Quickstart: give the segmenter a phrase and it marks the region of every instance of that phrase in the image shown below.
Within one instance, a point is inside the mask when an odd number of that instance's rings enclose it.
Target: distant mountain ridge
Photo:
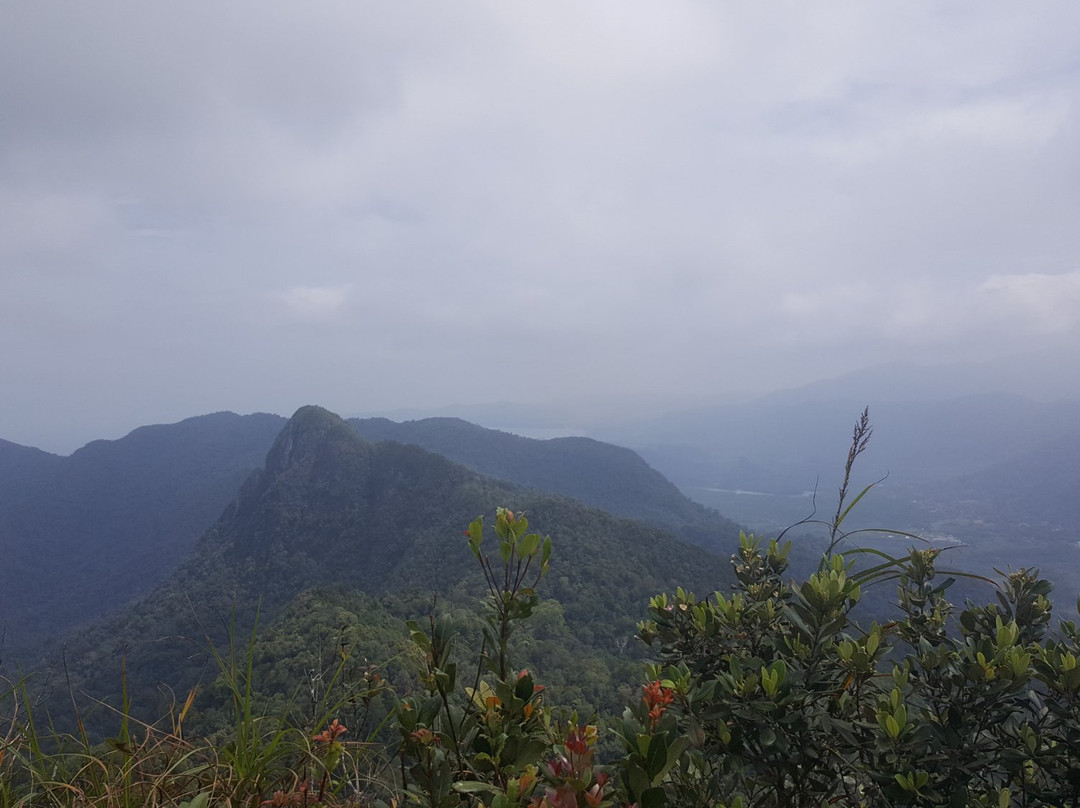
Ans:
[[[816,480],[829,490],[838,482],[853,423],[864,406],[869,405],[874,432],[870,451],[862,462],[862,471],[872,478],[886,474],[903,482],[928,482],[973,473],[1073,431],[1080,420],[1080,400],[1042,402],[1006,394],[977,394],[942,400],[869,399],[793,395],[789,398],[772,396],[747,404],[700,409],[598,433],[600,438],[633,448],[679,487],[710,486],[766,491],[773,493],[795,493],[812,488]]]
[[[34,492],[43,488],[49,479],[55,475],[63,465],[65,458],[34,448],[24,446],[0,439],[0,551],[4,550],[4,514],[16,504],[34,496]],[[0,586],[4,575],[0,570]]]
[[[1003,518],[1038,523],[1053,519],[1053,526],[1068,530],[1074,539],[1080,538],[1080,430],[1060,435],[1053,440],[1034,446],[1004,462],[995,463],[981,470],[945,481],[937,488],[938,499],[985,503],[989,511],[984,517]]]
[[[188,555],[200,534],[218,517],[249,473],[263,461],[266,449],[285,421],[277,415],[216,413],[165,426],[142,427],[119,441],[94,441],[66,458],[7,443],[0,445],[0,573],[0,625],[5,627],[7,651],[15,652],[88,619],[107,613],[156,585]]]
[[[566,495],[621,516],[639,519],[672,532],[694,543],[720,553],[730,553],[737,543],[740,526],[716,512],[690,500],[675,485],[630,449],[584,437],[567,437],[539,440],[485,428],[456,418],[430,418],[400,423],[380,418],[348,420],[368,440],[390,440],[417,445],[490,476],[533,489]]]

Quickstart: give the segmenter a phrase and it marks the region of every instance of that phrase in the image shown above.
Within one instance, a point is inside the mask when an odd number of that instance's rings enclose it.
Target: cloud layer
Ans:
[[[105,3],[14,4],[0,15],[0,437],[51,447],[214,409],[289,411],[311,400],[345,412],[498,400],[578,402],[590,414],[789,386],[883,361],[978,361],[1080,345],[1080,128],[1080,6],[1022,7],[1004,3],[756,4],[605,2],[586,4],[247,2],[180,4],[111,0]]]

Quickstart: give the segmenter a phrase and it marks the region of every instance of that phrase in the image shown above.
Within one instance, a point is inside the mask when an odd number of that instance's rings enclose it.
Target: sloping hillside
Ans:
[[[197,539],[219,516],[251,471],[258,466],[285,420],[277,416],[216,413],[165,426],[144,426],[119,441],[94,441],[67,458],[5,443],[0,446],[0,573],[0,625],[5,628],[8,660],[40,640],[117,608],[161,582],[191,551]]]
[[[398,423],[383,418],[348,421],[368,440],[390,440],[418,445],[485,474],[529,488],[570,496],[615,514],[641,520],[673,532],[692,543],[723,554],[731,552],[738,540],[739,526],[714,511],[688,499],[673,484],[630,449],[582,437],[568,437],[539,440],[485,428],[455,418],[434,418]]]

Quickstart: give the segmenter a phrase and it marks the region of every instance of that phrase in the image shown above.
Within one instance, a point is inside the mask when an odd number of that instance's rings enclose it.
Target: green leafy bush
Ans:
[[[427,632],[411,626],[414,640],[424,653],[429,699],[406,700],[399,711],[406,792],[411,802],[441,808],[460,805],[561,808],[610,805],[767,808],[834,805],[1059,806],[1080,804],[1080,630],[1066,620],[1051,634],[1050,584],[1031,570],[1014,571],[996,583],[996,603],[955,608],[946,595],[959,573],[940,574],[936,548],[914,548],[901,557],[858,547],[841,554],[844,520],[873,483],[847,501],[852,468],[872,432],[865,411],[855,428],[835,517],[825,524],[830,542],[815,571],[801,582],[787,579],[789,543],[743,535],[732,561],[736,579],[733,591],[700,598],[684,590],[654,597],[638,633],[655,654],[642,690],[611,728],[623,752],[604,766],[595,765],[595,727],[555,724],[530,675],[513,682],[506,643],[516,621],[527,619],[536,603],[535,584],[524,587],[522,574],[540,550],[539,536],[525,537],[526,520],[500,508],[496,526],[502,570],[496,570],[481,551],[482,521],[469,526],[469,543],[489,582],[488,619],[476,684],[455,701],[451,696],[457,682],[449,617],[433,618]],[[896,619],[863,625],[853,616],[867,586],[897,586]]]
[[[873,483],[846,503],[853,462],[866,447],[871,431],[866,411],[855,427],[835,518],[827,525],[831,541],[815,572],[801,583],[784,579],[790,545],[743,536],[733,562],[737,582],[732,593],[717,592],[700,599],[685,591],[654,597],[639,635],[654,648],[656,662],[649,671],[654,694],[625,712],[621,733],[628,753],[619,770],[627,801],[643,806],[818,806],[825,805],[1060,806],[1080,804],[1080,635],[1074,623],[1064,620],[1049,638],[1051,585],[1027,568],[1003,576],[991,605],[967,604],[957,615],[946,594],[959,572],[942,579],[936,568],[940,550],[915,548],[901,558],[865,548],[837,554],[844,519]],[[897,619],[863,626],[852,616],[866,586],[897,583]]]

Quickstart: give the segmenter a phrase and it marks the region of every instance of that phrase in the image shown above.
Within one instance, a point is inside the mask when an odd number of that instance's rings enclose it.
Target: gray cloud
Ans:
[[[213,409],[288,411],[311,400],[345,412],[492,400],[592,402],[678,403],[689,397],[779,388],[886,360],[947,361],[1066,350],[1080,344],[1078,126],[1080,8],[982,4],[718,5],[704,2],[495,4],[114,2],[15,4],[0,16],[0,436],[51,448]]]

